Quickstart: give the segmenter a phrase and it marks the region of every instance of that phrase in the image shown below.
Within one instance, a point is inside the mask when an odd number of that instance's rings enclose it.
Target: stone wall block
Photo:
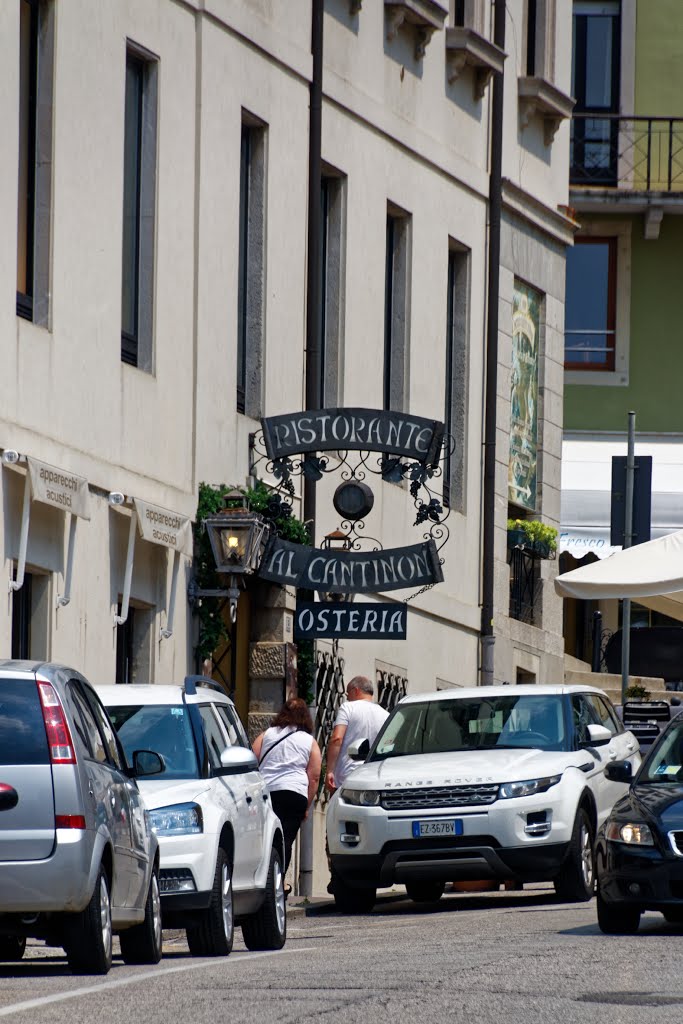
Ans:
[[[284,679],[286,674],[286,645],[282,642],[258,642],[250,644],[249,667],[249,676],[253,679]]]

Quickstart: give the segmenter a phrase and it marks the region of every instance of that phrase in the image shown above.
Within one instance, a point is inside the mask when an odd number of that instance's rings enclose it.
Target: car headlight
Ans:
[[[499,795],[502,798],[512,798],[529,796],[543,793],[561,781],[561,773],[548,777],[517,782],[506,783],[500,786]]]
[[[648,825],[641,822],[628,822],[624,823],[613,821],[607,822],[605,833],[607,839],[631,845],[646,845],[650,846],[654,845],[654,841],[652,833]]]
[[[360,790],[344,788],[341,791],[341,799],[345,802],[357,806],[377,806],[380,802],[380,792],[377,790]]]
[[[203,829],[203,820],[201,808],[196,803],[183,803],[149,811],[150,823],[154,832],[159,836],[175,836],[201,833]]]

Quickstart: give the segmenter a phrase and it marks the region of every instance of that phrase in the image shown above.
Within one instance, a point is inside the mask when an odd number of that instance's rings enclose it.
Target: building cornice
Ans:
[[[533,225],[558,242],[564,245],[571,245],[579,225],[571,216],[559,209],[553,209],[534,196],[524,190],[509,179],[502,179],[502,196],[503,208],[515,214]]]

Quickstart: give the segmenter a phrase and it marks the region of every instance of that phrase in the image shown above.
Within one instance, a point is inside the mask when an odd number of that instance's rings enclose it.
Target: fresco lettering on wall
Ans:
[[[540,308],[542,297],[538,292],[521,282],[516,280],[513,299],[511,379],[511,411],[510,452],[508,478],[508,497],[510,502],[531,510],[536,510],[537,484],[538,385],[538,354],[540,335]]]

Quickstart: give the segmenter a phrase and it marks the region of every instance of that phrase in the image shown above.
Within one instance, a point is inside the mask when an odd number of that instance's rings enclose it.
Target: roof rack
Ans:
[[[212,689],[226,696],[226,691],[220,684],[209,678],[198,675],[190,675],[185,677],[184,684],[184,692],[188,695],[196,695],[198,686]]]

